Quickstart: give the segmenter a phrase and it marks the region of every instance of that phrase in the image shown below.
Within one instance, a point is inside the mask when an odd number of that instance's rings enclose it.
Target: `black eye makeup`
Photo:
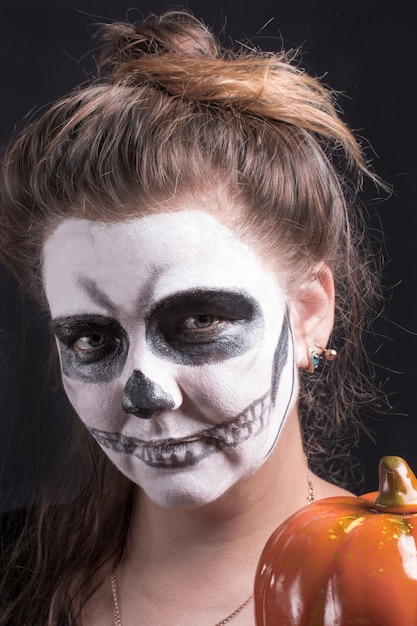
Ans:
[[[162,358],[183,365],[195,366],[219,362],[242,355],[257,345],[263,336],[264,324],[262,312],[258,303],[245,291],[196,289],[177,293],[161,301],[151,310],[146,321],[146,340],[152,351]]]
[[[53,319],[51,327],[59,343],[63,373],[69,377],[90,382],[107,382],[113,379],[122,371],[128,349],[129,342],[124,330],[116,320],[98,315],[78,315]]]
[[[263,316],[259,303],[245,291],[196,289],[177,293],[157,303],[145,318],[146,342],[149,349],[160,358],[182,365],[197,366],[219,362],[239,356],[252,349],[262,341],[264,330]],[[122,373],[130,345],[127,332],[115,319],[97,315],[76,315],[53,319],[51,326],[59,342],[62,371],[67,377],[92,383],[110,382]]]

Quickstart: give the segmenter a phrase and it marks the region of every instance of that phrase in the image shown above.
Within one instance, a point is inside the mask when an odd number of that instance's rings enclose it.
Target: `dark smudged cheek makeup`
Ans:
[[[146,339],[147,347],[156,355],[163,359],[180,365],[197,366],[220,362],[246,353],[261,342],[264,331],[263,313],[257,301],[244,291],[195,289],[177,293],[158,302],[145,317]],[[53,319],[52,328],[59,342],[63,374],[71,378],[92,383],[110,382],[121,374],[129,351],[129,336],[117,320],[99,315],[75,315]]]

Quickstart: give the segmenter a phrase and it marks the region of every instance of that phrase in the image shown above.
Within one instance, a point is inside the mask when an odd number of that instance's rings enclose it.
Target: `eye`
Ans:
[[[178,325],[177,330],[183,331],[201,331],[210,330],[214,327],[220,324],[221,321],[220,318],[214,315],[206,314],[198,314],[186,318]]]
[[[230,289],[212,289],[203,287],[176,292],[157,302],[146,316],[146,342],[155,354],[175,363],[191,366],[196,366],[223,361],[242,354],[254,346],[256,341],[263,337],[264,325],[262,310],[258,302],[249,294],[243,291]]]
[[[123,330],[115,320],[106,318],[101,316],[71,316],[73,317],[59,318],[52,321],[52,328],[61,346],[61,352],[71,353],[81,364],[87,364],[103,360],[109,357],[118,355],[123,348],[125,334]]]
[[[80,337],[73,342],[73,348],[77,351],[81,353],[89,353],[96,352],[105,348],[115,347],[120,341],[119,339],[103,334],[97,333],[93,333],[93,334]]]
[[[60,356],[62,372],[65,376],[90,383],[109,382],[122,371],[128,351],[129,341],[126,332],[117,320],[100,315],[81,314],[55,318],[51,322],[51,328],[57,339]]]

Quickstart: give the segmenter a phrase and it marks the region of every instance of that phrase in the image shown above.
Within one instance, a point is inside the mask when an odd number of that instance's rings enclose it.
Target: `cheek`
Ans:
[[[191,415],[206,422],[216,424],[237,416],[266,394],[270,393],[270,408],[281,407],[284,412],[292,385],[294,381],[292,340],[289,326],[285,316],[281,329],[275,328],[265,335],[260,346],[238,357],[229,359],[219,363],[201,366],[177,366],[174,376],[183,393],[183,404],[181,408],[185,415]],[[108,382],[88,382],[66,376],[64,372],[63,377],[64,388],[71,403],[80,418],[87,426],[116,432],[122,428],[127,419],[122,407],[123,382],[118,377]],[[161,366],[167,363],[161,360]]]
[[[121,402],[121,385],[115,376],[111,377],[106,376],[102,382],[98,382],[94,376],[86,379],[80,375],[74,375],[74,371],[69,365],[69,360],[57,341],[58,352],[60,363],[62,383],[68,399],[81,421],[89,427],[104,427],[109,430],[117,429],[120,424]],[[109,378],[110,382],[106,382]]]
[[[92,384],[72,379],[63,375],[63,385],[68,398],[71,404],[81,420],[89,427],[105,427],[106,430],[117,430],[120,426],[120,420],[123,416],[121,405],[121,397],[122,393],[121,386],[115,381],[110,383]]]
[[[267,338],[261,347],[240,357],[217,364],[209,365],[189,370],[183,381],[183,387],[185,394],[211,421],[216,422],[233,417],[246,409],[265,394],[270,392],[272,405],[279,405],[281,396],[285,407],[294,382],[294,370],[292,341],[289,326],[285,321],[279,336]]]

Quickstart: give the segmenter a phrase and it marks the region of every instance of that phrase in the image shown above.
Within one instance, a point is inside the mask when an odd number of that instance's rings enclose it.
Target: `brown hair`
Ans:
[[[115,23],[102,27],[101,76],[55,104],[16,138],[4,156],[1,174],[0,237],[1,254],[26,290],[42,301],[42,246],[47,235],[65,218],[73,216],[108,222],[125,220],[151,210],[169,210],[169,200],[190,194],[207,198],[225,193],[236,211],[233,215],[220,205],[220,219],[231,220],[271,257],[277,257],[294,284],[318,263],[326,262],[334,272],[336,289],[336,320],[333,340],[340,353],[335,364],[313,377],[302,374],[300,413],[305,445],[312,467],[322,473],[323,458],[336,467],[350,442],[346,439],[345,424],[354,422],[360,406],[370,398],[361,367],[361,335],[374,292],[369,256],[364,248],[361,217],[355,206],[363,174],[372,176],[363,160],[360,147],[338,115],[332,92],[297,66],[291,54],[268,54],[255,50],[225,51],[204,25],[184,12],[169,12],[134,24]],[[59,507],[44,504],[37,513],[41,522],[36,528],[33,569],[26,587],[0,619],[2,625],[13,615],[15,623],[75,624],[77,610],[85,600],[85,585],[108,555],[106,545],[120,555],[128,523],[132,489],[129,481],[119,474],[84,430],[75,453],[77,464],[83,464],[77,495]],[[20,560],[16,557],[0,592],[4,596]],[[52,528],[59,551],[49,549],[45,538]],[[17,553],[26,554],[29,532],[22,537]]]

